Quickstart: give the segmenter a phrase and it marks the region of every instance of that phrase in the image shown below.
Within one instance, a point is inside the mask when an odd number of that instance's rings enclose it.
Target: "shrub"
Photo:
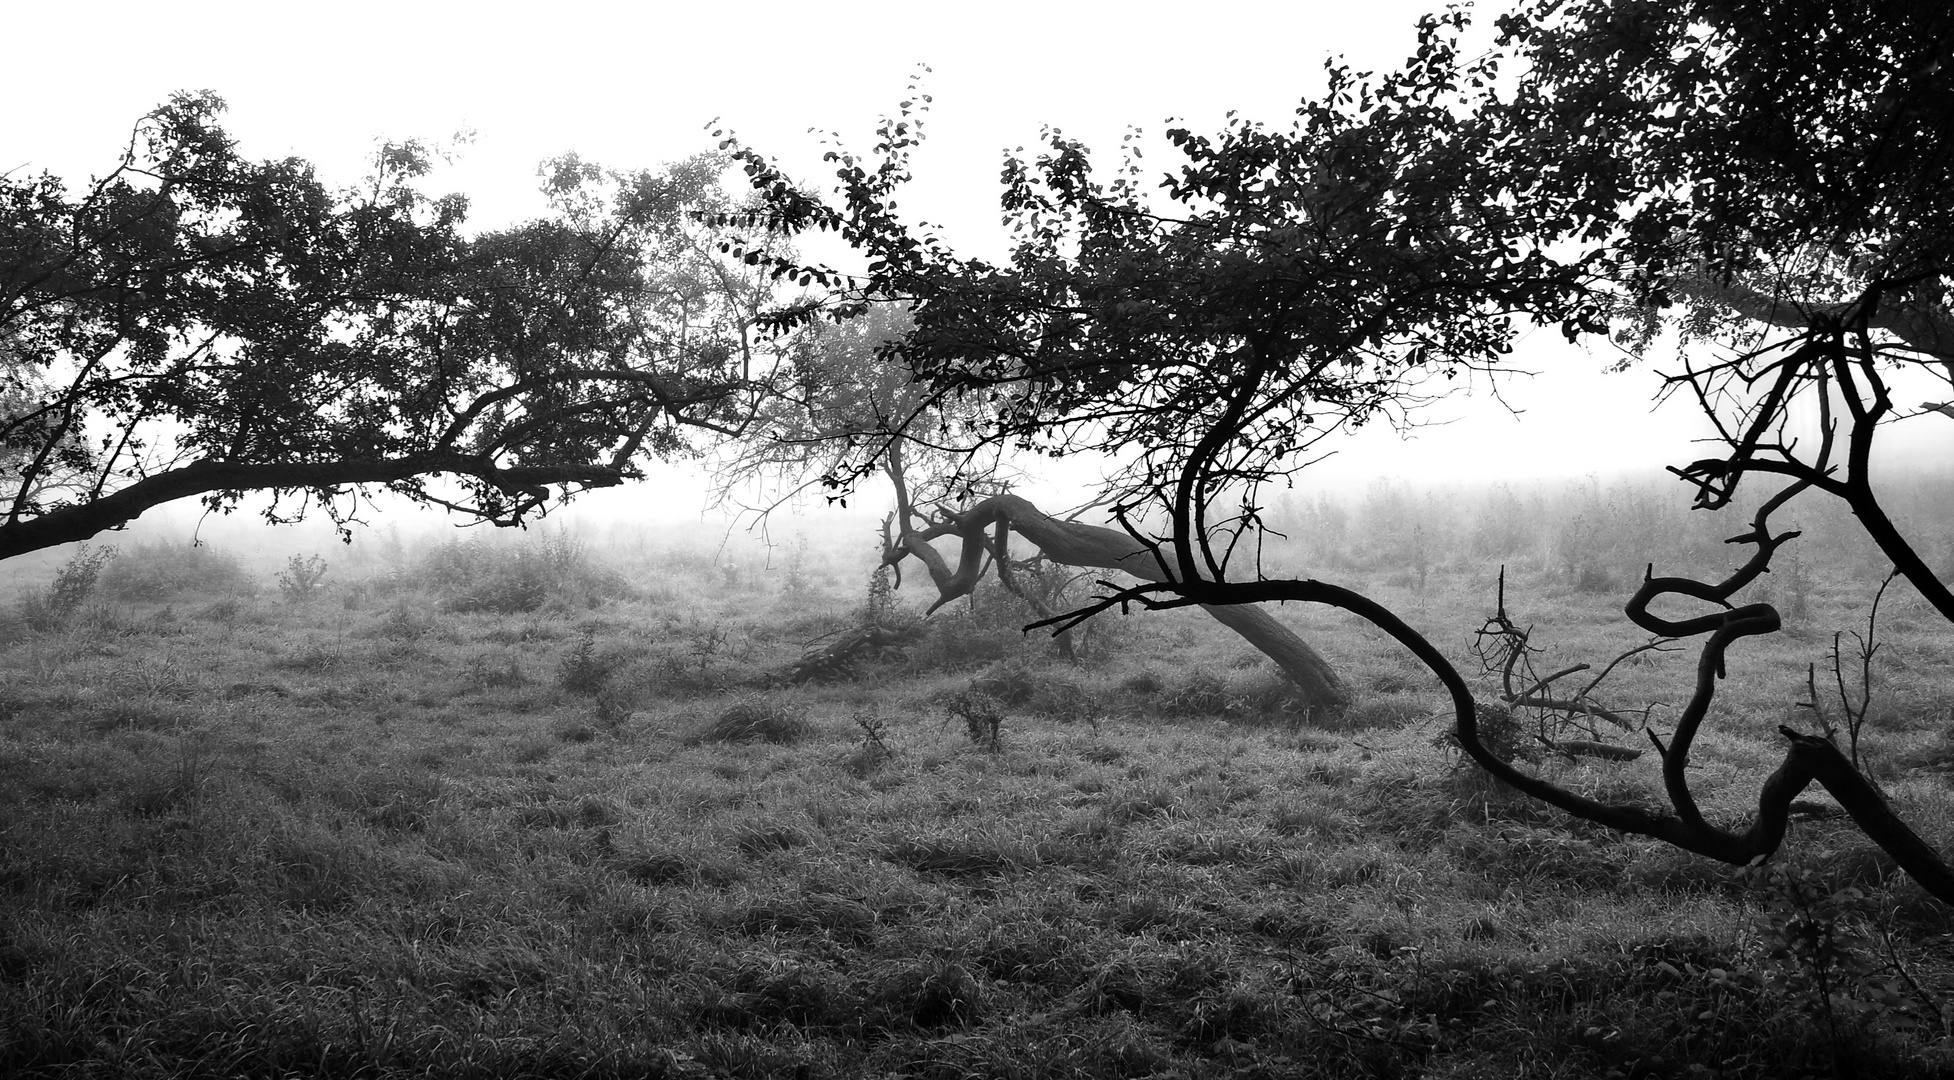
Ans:
[[[323,578],[328,568],[326,561],[316,554],[309,557],[293,555],[288,558],[285,569],[277,573],[276,580],[281,596],[289,602],[296,603],[310,602],[324,587]]]
[[[35,630],[47,630],[59,627],[82,606],[94,591],[103,567],[116,557],[116,548],[108,547],[92,549],[83,543],[57,573],[45,591],[30,594],[21,601],[20,616]]]
[[[656,676],[658,691],[666,696],[675,697],[717,693],[726,689],[729,681],[722,672],[710,670],[697,664],[695,660],[684,652],[668,647],[652,653],[651,666]]]
[[[1477,701],[1475,708],[1479,740],[1482,746],[1502,761],[1511,762],[1522,759],[1532,760],[1537,756],[1534,744],[1524,724],[1507,707]],[[1449,730],[1438,737],[1441,742],[1449,739],[1451,745],[1457,745],[1457,734]]]
[[[882,765],[896,756],[896,751],[888,740],[892,734],[885,718],[875,713],[861,712],[853,716],[854,723],[862,733],[862,741],[858,747],[846,760],[845,764],[849,771],[858,778],[866,778],[873,773]]]
[[[386,616],[377,623],[373,632],[388,639],[403,641],[418,640],[434,630],[434,624],[424,614],[402,602],[389,609]]]
[[[144,543],[136,545],[102,572],[100,586],[104,597],[125,602],[151,602],[167,600],[188,593],[221,594],[241,591],[244,584],[244,568],[236,557],[205,544]]]
[[[637,695],[631,688],[608,685],[596,692],[593,713],[593,719],[600,728],[613,732],[632,716],[638,703]]]
[[[1016,706],[1029,702],[1038,694],[1044,682],[1028,663],[1021,659],[1001,661],[992,665],[969,683],[969,688],[1007,705]]]
[[[94,590],[104,566],[114,559],[117,553],[114,547],[105,547],[92,551],[83,544],[65,565],[58,571],[47,592],[47,605],[57,616],[64,616],[78,610]]]
[[[951,697],[946,703],[947,711],[963,720],[968,734],[973,743],[995,751],[1000,748],[1000,728],[1005,714],[998,699],[980,690],[970,689]]]
[[[892,621],[895,609],[891,572],[889,565],[879,565],[870,575],[866,597],[860,620],[865,625],[883,625]]]
[[[566,533],[557,532],[515,547],[495,546],[481,539],[437,545],[423,552],[406,578],[413,583],[446,594],[441,606],[448,612],[510,614],[533,612],[552,602],[567,608],[593,607],[607,599],[629,598],[634,592],[621,574],[593,564],[583,544]]]
[[[562,689],[571,693],[589,696],[596,695],[603,687],[612,674],[622,663],[622,657],[598,650],[594,634],[586,634],[559,662],[556,684]]]
[[[814,586],[809,570],[809,545],[805,536],[798,536],[785,561],[782,588],[785,598],[796,608],[805,606],[813,596]]]
[[[910,654],[915,664],[921,668],[950,671],[965,670],[1023,656],[1026,649],[1026,638],[1021,628],[1033,618],[1022,600],[997,587],[981,584],[972,596],[970,605],[955,611],[940,613],[931,620],[931,634]]]

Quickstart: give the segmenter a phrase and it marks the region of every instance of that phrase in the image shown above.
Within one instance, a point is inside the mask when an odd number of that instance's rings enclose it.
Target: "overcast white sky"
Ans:
[[[230,102],[227,125],[251,157],[298,155],[316,161],[327,179],[355,181],[377,138],[443,138],[465,129],[476,133],[459,166],[441,179],[472,197],[476,221],[487,226],[537,213],[536,163],[566,150],[617,168],[653,166],[712,147],[707,124],[716,117],[803,176],[817,176],[817,127],[863,146],[877,118],[899,100],[920,63],[935,103],[914,191],[903,206],[967,249],[986,250],[997,239],[996,182],[1001,150],[1032,143],[1045,123],[1111,151],[1129,124],[1157,135],[1169,116],[1212,130],[1228,109],[1278,122],[1320,84],[1324,58],[1343,53],[1361,68],[1388,68],[1409,53],[1422,0],[1161,3],[995,2],[980,4],[833,2],[468,4],[406,0],[305,4],[111,0],[86,4],[11,4],[5,20],[11,45],[0,75],[10,107],[0,113],[0,171],[46,169],[77,179],[110,166],[134,119],[176,89],[212,89]],[[1322,472],[1322,480],[1351,484],[1381,473],[1419,481],[1606,473],[1691,459],[1692,418],[1684,408],[1647,415],[1655,381],[1648,368],[1618,376],[1599,373],[1615,356],[1590,354],[1543,330],[1522,346],[1521,361],[1541,374],[1505,388],[1505,400],[1526,412],[1519,423],[1483,393],[1442,407],[1433,417],[1458,420],[1404,444],[1380,430],[1355,441]]]

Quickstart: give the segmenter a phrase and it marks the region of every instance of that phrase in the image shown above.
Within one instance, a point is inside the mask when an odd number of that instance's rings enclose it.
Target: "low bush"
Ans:
[[[79,611],[95,591],[103,568],[117,556],[114,547],[92,548],[84,544],[78,548],[45,589],[27,594],[19,603],[19,615],[29,626],[38,631],[58,629]]]
[[[371,635],[398,641],[414,641],[426,636],[435,630],[435,623],[421,611],[403,602],[392,606],[386,613],[370,630]]]
[[[99,583],[102,597],[123,602],[158,602],[189,594],[228,594],[246,591],[244,567],[237,557],[206,544],[147,542],[134,545],[102,570]]]
[[[330,565],[320,556],[315,554],[309,557],[294,554],[288,558],[285,568],[276,575],[276,581],[281,595],[288,603],[306,603],[318,596],[327,586],[323,580]]]
[[[1005,705],[1012,706],[1024,705],[1038,695],[1042,686],[1048,681],[1044,674],[1035,670],[1031,664],[1022,659],[1013,659],[996,662],[969,683],[969,689],[987,696]]]
[[[560,688],[571,693],[589,696],[597,694],[620,664],[620,657],[598,649],[594,635],[586,634],[559,662],[556,682]]]
[[[556,533],[512,547],[477,539],[466,542],[454,541],[424,550],[404,577],[404,584],[423,587],[442,595],[441,608],[456,613],[520,614],[536,611],[553,602],[568,610],[594,607],[608,600],[629,599],[636,594],[622,575],[593,561],[581,542],[563,533]]]
[[[961,671],[1034,655],[1051,647],[1041,638],[1027,638],[1022,628],[1034,618],[1024,602],[1000,588],[981,584],[968,602],[954,611],[937,614],[930,620],[930,634],[909,652],[912,664],[923,670]]]
[[[947,711],[964,722],[967,733],[974,744],[996,751],[1000,748],[1000,729],[1005,716],[1003,701],[985,692],[974,688],[955,694],[944,703]]]

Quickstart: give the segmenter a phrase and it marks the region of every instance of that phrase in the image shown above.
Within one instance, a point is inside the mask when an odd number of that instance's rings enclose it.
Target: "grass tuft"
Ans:
[[[698,735],[699,741],[721,743],[739,743],[760,742],[789,745],[802,741],[812,733],[813,729],[804,709],[756,697],[748,697],[739,700],[719,713]]]

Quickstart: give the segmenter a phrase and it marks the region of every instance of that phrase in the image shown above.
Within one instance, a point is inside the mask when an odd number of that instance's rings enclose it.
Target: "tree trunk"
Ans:
[[[1336,671],[1298,635],[1261,606],[1217,606],[1203,605],[1203,609],[1218,621],[1232,629],[1274,661],[1298,687],[1311,714],[1316,715],[1339,712],[1350,704],[1350,695]]]
[[[925,530],[905,529],[898,549],[891,555],[912,554],[925,563],[941,595],[931,610],[973,591],[984,564],[986,534],[995,531],[995,554],[1002,559],[1008,531],[1013,530],[1038,547],[1046,557],[1065,565],[1118,571],[1146,581],[1171,581],[1172,575],[1157,558],[1130,535],[1114,529],[1052,518],[1021,497],[1002,493],[983,500]],[[1298,687],[1311,713],[1333,713],[1349,705],[1350,694],[1335,670],[1299,636],[1259,605],[1202,606],[1204,610],[1272,659]],[[962,538],[962,550],[957,568],[953,572],[928,540],[950,534]]]

